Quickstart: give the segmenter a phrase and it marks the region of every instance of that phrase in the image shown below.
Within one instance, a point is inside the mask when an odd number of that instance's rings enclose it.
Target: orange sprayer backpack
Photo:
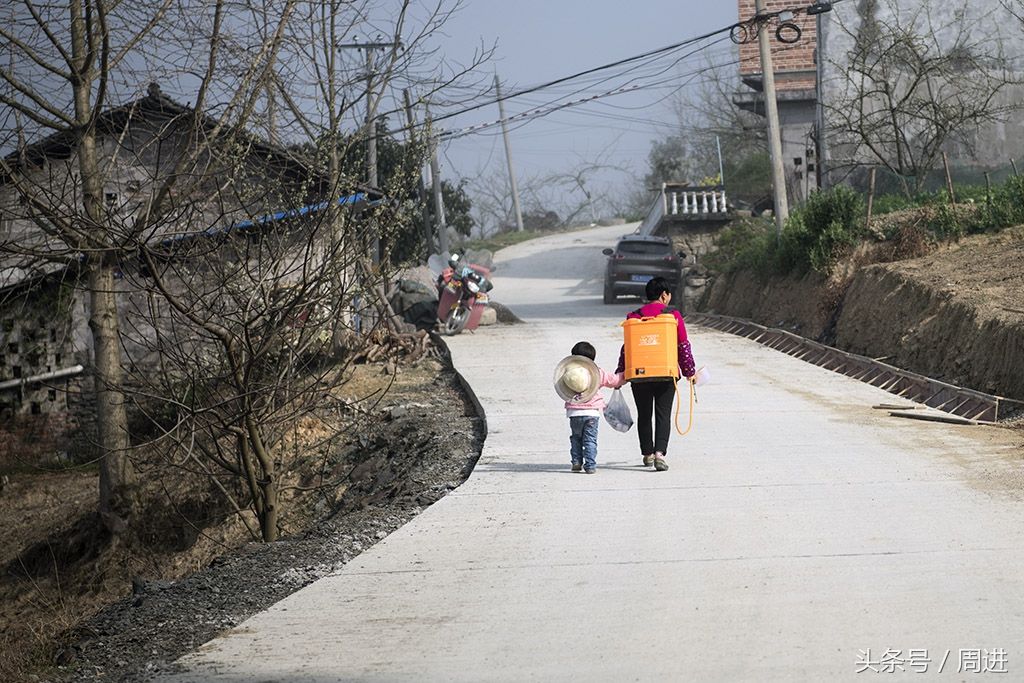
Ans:
[[[625,366],[624,374],[627,381],[640,381],[654,379],[677,379],[679,375],[677,318],[673,315],[664,313],[657,316],[640,318],[628,318],[621,324],[624,332]]]

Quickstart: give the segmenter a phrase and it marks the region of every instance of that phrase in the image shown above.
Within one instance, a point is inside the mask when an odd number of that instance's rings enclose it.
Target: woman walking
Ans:
[[[631,380],[631,387],[638,413],[637,424],[640,449],[644,466],[654,465],[656,471],[667,471],[669,467],[665,459],[672,425],[672,408],[675,395],[675,381],[669,378],[646,380]],[[668,307],[672,297],[672,291],[665,278],[655,277],[647,283],[645,292],[648,303],[626,315],[627,319],[645,318],[665,314],[673,314],[677,320],[677,351],[680,374],[692,383],[695,375],[695,365],[683,318],[679,311]],[[622,348],[616,373],[623,373],[625,369],[625,347]]]

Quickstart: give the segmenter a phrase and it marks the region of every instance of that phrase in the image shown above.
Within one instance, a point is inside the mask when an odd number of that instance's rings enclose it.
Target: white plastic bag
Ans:
[[[634,422],[628,405],[620,389],[615,389],[612,396],[604,410],[603,414],[606,420],[613,429],[620,432],[627,432],[633,426]]]

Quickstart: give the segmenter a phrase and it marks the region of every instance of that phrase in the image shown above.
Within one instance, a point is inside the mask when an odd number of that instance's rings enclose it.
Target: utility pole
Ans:
[[[441,253],[448,252],[449,247],[448,244],[446,218],[444,208],[439,165],[437,157],[436,141],[432,141],[431,158],[431,170],[433,191],[439,247]]]
[[[440,174],[439,163],[437,157],[437,136],[432,136],[429,141],[431,156],[430,161],[431,177],[433,193],[438,245],[441,254],[448,252],[449,247],[448,242],[446,220]],[[429,108],[427,114],[428,125],[427,129],[431,132]]]
[[[823,82],[824,55],[823,48],[824,43],[822,34],[823,24],[823,14],[819,13],[815,16],[816,26],[816,41],[815,56],[816,78],[816,118],[815,123],[817,184],[820,189],[826,189],[828,184],[826,160],[827,154],[824,113]]]
[[[423,164],[420,162],[417,183],[417,195],[420,202],[422,217],[422,226],[424,233],[426,259],[432,253],[433,243],[428,202],[424,179]],[[411,148],[416,149],[415,124],[410,93],[408,89],[403,89],[403,96],[409,131],[409,140]]]
[[[759,24],[758,36],[768,132],[769,150],[771,159],[777,236],[781,237],[782,230],[789,213],[782,154],[782,150],[772,57],[770,41],[766,23]],[[764,0],[756,0],[756,15],[761,16],[766,14]]]
[[[367,85],[366,90],[367,108],[365,126],[367,138],[366,168],[367,184],[375,190],[378,186],[376,127],[377,111],[377,103],[374,99],[373,83],[374,69],[373,51],[377,49],[394,49],[400,46],[399,42],[378,42],[361,43],[357,41],[352,43],[339,44],[335,47],[341,49],[348,48],[365,49],[366,61],[366,77]],[[380,239],[379,234],[374,234],[371,256],[374,264],[378,264],[380,260]]]
[[[367,107],[366,117],[367,137],[367,153],[366,160],[368,185],[373,188],[378,188],[377,157],[376,130],[376,114],[373,99],[373,86],[374,66],[372,50],[368,47],[366,51],[366,75],[367,85],[366,89]]]
[[[504,143],[508,168],[509,179],[517,230],[522,233],[524,227],[520,207],[517,183],[513,167],[510,144],[502,98],[501,100],[500,82],[496,73],[495,75],[495,86]]]
[[[719,176],[719,185],[723,186],[723,188],[725,184],[724,179],[724,170],[723,157],[721,148],[720,137],[716,134],[716,144],[720,171]]]

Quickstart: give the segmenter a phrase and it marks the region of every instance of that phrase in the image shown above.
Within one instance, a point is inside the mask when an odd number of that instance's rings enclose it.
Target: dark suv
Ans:
[[[629,235],[622,238],[614,250],[607,248],[602,251],[608,258],[605,276],[603,299],[605,304],[614,303],[617,295],[626,294],[643,297],[646,283],[654,277],[659,276],[664,277],[673,289],[677,289],[681,278],[681,259],[686,257],[682,252],[674,253],[671,241],[663,237],[649,237]]]

